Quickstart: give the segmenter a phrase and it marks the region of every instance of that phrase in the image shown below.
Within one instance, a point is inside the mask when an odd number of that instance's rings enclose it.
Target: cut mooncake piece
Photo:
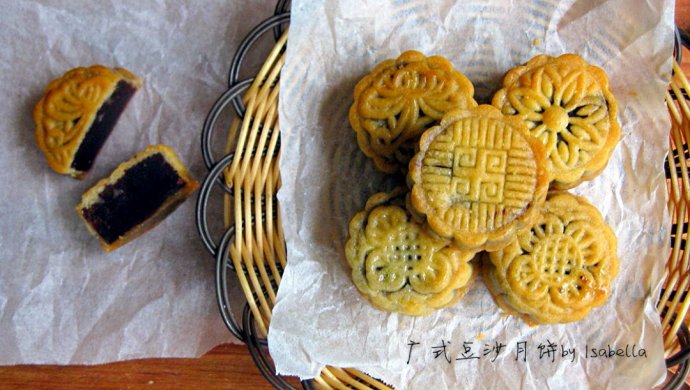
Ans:
[[[406,170],[408,162],[415,152],[417,142],[424,131],[438,122],[446,111],[456,108],[469,108],[478,105],[473,97],[474,87],[468,78],[454,68],[448,60],[440,56],[427,57],[418,51],[406,51],[397,58],[384,61],[378,65],[367,75],[359,81],[354,90],[354,101],[349,112],[349,120],[357,136],[358,145],[365,155],[373,160],[378,170],[387,173],[394,173]]]
[[[435,233],[453,240],[458,247],[467,250],[498,250],[508,244],[515,234],[531,227],[538,217],[539,210],[546,198],[549,182],[545,167],[544,147],[537,139],[529,135],[525,123],[517,118],[505,116],[496,108],[487,104],[468,110],[455,110],[446,114],[438,125],[426,131],[421,138],[418,152],[410,162],[408,182],[411,188],[409,203],[413,213],[425,218],[428,224]]]
[[[52,81],[35,107],[33,113],[35,124],[35,136],[38,147],[44,153],[50,167],[57,172],[81,179],[90,169],[99,151],[111,132],[130,99],[141,86],[141,80],[130,72],[122,68],[111,69],[100,65],[94,65],[87,68],[81,67],[70,70],[61,77]]]
[[[571,188],[586,180],[594,178],[605,168],[621,135],[621,131],[617,116],[617,101],[609,89],[608,78],[603,69],[588,64],[576,54],[566,54],[558,57],[540,55],[533,58],[525,65],[516,67],[507,73],[503,82],[503,88],[494,95],[492,104],[500,109],[504,114],[517,116],[528,125],[530,133],[537,138],[546,146],[547,166],[554,188],[561,190]]]
[[[449,240],[443,239],[426,230],[423,224],[413,221],[405,207],[405,188],[398,188],[390,193],[375,194],[367,201],[365,209],[354,216],[349,225],[349,238],[346,244],[346,257],[352,271],[352,279],[359,292],[376,307],[381,310],[419,316],[427,315],[437,309],[449,306],[458,301],[469,289],[477,272],[472,262],[475,252],[464,251],[452,246]]]
[[[197,188],[198,184],[191,176],[170,147],[163,145],[153,145],[138,153],[131,159],[119,165],[108,178],[103,179],[83,194],[81,202],[76,208],[78,213],[84,221],[89,231],[97,237],[105,251],[111,251],[149,230],[165,218]]]
[[[487,254],[490,261],[484,261],[483,273],[486,284],[498,305],[508,313],[519,316],[530,325],[573,322],[584,318],[592,308],[602,305],[609,297],[612,282],[618,273],[617,240],[612,230],[605,222],[598,210],[583,198],[566,193],[559,193],[549,197],[543,207],[539,220],[531,229],[521,233],[503,250]]]

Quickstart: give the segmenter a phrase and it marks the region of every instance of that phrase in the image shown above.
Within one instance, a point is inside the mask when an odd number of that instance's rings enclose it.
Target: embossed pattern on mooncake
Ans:
[[[483,271],[486,284],[500,307],[512,314],[518,315],[531,325],[570,322],[582,319],[595,307],[602,305],[608,299],[612,281],[618,273],[618,262],[616,237],[599,212],[583,198],[564,193],[559,193],[549,197],[542,209],[542,214],[537,223],[529,230],[520,234],[503,250],[488,254],[491,263],[485,262]]]
[[[453,239],[458,247],[469,250],[497,250],[506,245],[513,235],[531,226],[538,216],[538,210],[545,200],[548,187],[543,146],[527,133],[525,124],[516,118],[503,116],[495,107],[485,105],[469,110],[454,110],[445,115],[439,125],[425,132],[420,141],[420,150],[411,161],[408,179],[411,189],[410,202],[415,211],[426,216],[428,224],[439,235]]]
[[[87,68],[81,67],[70,70],[61,77],[50,82],[44,94],[35,107],[33,113],[35,124],[35,137],[37,145],[43,152],[51,168],[58,173],[67,174],[79,178],[83,176],[90,167],[96,154],[107,137],[132,94],[141,86],[141,80],[127,70],[120,68],[111,69],[100,65],[94,65]],[[100,129],[93,129],[100,134],[88,138],[88,147],[94,150],[86,151],[79,149],[95,123]],[[108,112],[100,111],[119,88],[122,91],[108,107]],[[85,162],[81,161],[76,168],[73,164],[79,152],[88,155]]]
[[[608,78],[601,68],[587,64],[576,54],[566,54],[555,58],[543,55],[532,58],[526,65],[517,67],[508,72],[504,79],[503,88],[494,95],[492,103],[507,115],[513,115],[525,121],[532,135],[536,137],[546,146],[547,166],[554,188],[567,189],[596,176],[603,170],[620,138],[621,132],[617,117],[617,103],[608,86]]]
[[[470,261],[475,253],[454,248],[450,242],[426,231],[423,225],[412,220],[404,205],[405,189],[399,188],[388,194],[384,193],[374,194],[367,202],[365,209],[354,216],[349,225],[349,238],[346,245],[346,258],[352,270],[352,279],[359,292],[375,306],[383,310],[411,315],[427,315],[436,309],[448,306],[458,301],[468,290],[476,273]]]
[[[415,150],[416,143],[423,132],[440,120],[444,113],[455,108],[470,108],[478,105],[473,98],[474,88],[471,82],[461,73],[453,68],[448,60],[440,56],[427,57],[416,51],[403,52],[397,59],[386,60],[374,68],[372,72],[359,81],[354,90],[354,102],[349,111],[349,119],[352,127],[356,133],[359,146],[366,156],[372,159],[379,170],[385,173],[395,173],[407,169],[407,165]]]

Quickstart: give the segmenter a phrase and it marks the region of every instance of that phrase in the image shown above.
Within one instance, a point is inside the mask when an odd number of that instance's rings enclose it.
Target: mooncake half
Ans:
[[[494,95],[492,104],[500,109],[504,114],[516,116],[526,123],[531,134],[536,137],[546,146],[547,168],[553,182],[552,187],[560,190],[571,188],[586,180],[594,178],[605,168],[622,134],[617,116],[618,110],[616,99],[609,89],[608,78],[603,69],[586,63],[582,58],[574,54],[565,54],[558,57],[540,55],[533,58],[525,65],[516,67],[507,73],[503,82],[503,88]]]
[[[94,65],[87,68],[81,67],[70,70],[61,77],[50,82],[44,94],[35,107],[33,113],[35,124],[35,137],[37,145],[44,154],[50,167],[56,172],[81,179],[89,171],[96,157],[134,93],[141,87],[142,81],[130,72],[122,68],[111,69],[100,65]]]
[[[101,180],[83,194],[81,202],[76,207],[77,212],[84,221],[90,232],[97,237],[104,251],[111,251],[139,236],[155,226],[174,210],[198,187],[198,183],[194,180],[171,148],[165,145],[153,145],[136,154],[133,158],[122,163],[106,178]]]
[[[435,310],[454,304],[465,294],[472,284],[476,272],[471,262],[476,252],[466,251],[453,247],[449,240],[443,239],[426,230],[423,224],[413,221],[405,207],[405,188],[399,188],[390,193],[381,193],[374,195],[367,201],[365,209],[354,216],[349,225],[349,238],[346,244],[346,257],[351,269],[352,280],[360,293],[376,307],[382,310],[417,316],[427,315]]]
[[[416,144],[424,131],[437,123],[446,112],[455,108],[469,108],[477,105],[473,97],[474,87],[468,78],[454,68],[448,60],[440,56],[427,57],[418,51],[406,51],[397,58],[384,61],[358,82],[354,91],[354,101],[349,112],[349,120],[357,136],[358,145],[365,155],[373,160],[378,170],[387,173],[405,172],[409,161],[415,152]]]
[[[598,210],[583,198],[566,193],[560,193],[549,197],[536,224],[531,229],[519,234],[505,249],[488,254],[489,260],[484,262],[483,271],[484,280],[497,304],[508,313],[519,316],[530,325],[573,322],[582,319],[594,308],[603,304],[609,298],[612,283],[618,272],[617,241],[612,229],[606,224]]]

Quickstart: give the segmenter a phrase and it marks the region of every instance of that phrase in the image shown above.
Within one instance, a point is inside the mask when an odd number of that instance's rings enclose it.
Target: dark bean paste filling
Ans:
[[[75,170],[83,172],[88,171],[92,166],[96,156],[110,134],[129,101],[136,91],[135,88],[125,81],[120,80],[117,84],[115,89],[111,95],[99,109],[91,126],[87,131],[84,138],[77,151],[71,166]]]
[[[126,170],[124,175],[115,183],[105,186],[100,195],[101,201],[88,208],[83,209],[84,216],[106,243],[113,243],[128,231],[148,218],[170,197],[185,186],[185,182],[165,159],[161,154],[155,154],[148,157]]]

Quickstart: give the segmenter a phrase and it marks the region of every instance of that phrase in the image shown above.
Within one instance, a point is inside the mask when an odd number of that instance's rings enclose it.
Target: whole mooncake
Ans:
[[[473,98],[474,88],[470,80],[454,68],[448,60],[440,56],[427,57],[418,51],[406,51],[396,59],[389,59],[379,64],[355,86],[354,101],[349,112],[350,123],[357,135],[358,145],[365,155],[374,161],[376,168],[385,173],[394,173],[405,170],[421,134],[440,120],[444,113],[455,108],[469,108],[478,105]]]
[[[526,65],[516,67],[507,73],[503,82],[503,88],[494,95],[492,103],[507,115],[514,115],[527,123],[531,134],[536,137],[546,146],[547,166],[554,188],[561,189],[571,188],[598,175],[605,167],[622,133],[617,118],[617,103],[609,88],[607,75],[601,68],[587,64],[576,54],[566,54],[558,57],[540,55],[530,60]]]
[[[111,132],[130,99],[141,86],[141,80],[130,72],[122,68],[111,69],[100,65],[88,67],[81,67],[70,70],[61,77],[52,81],[35,107],[33,113],[35,124],[35,137],[38,147],[44,154],[50,167],[59,173],[81,178],[89,171],[99,151]]]
[[[367,202],[365,209],[354,216],[349,225],[349,238],[346,244],[346,257],[352,271],[352,279],[359,292],[375,306],[383,310],[418,316],[427,315],[436,309],[448,306],[456,302],[468,291],[476,273],[471,261],[476,253],[461,250],[450,245],[450,241],[441,238],[425,230],[423,225],[412,220],[405,207],[404,188],[399,188],[389,193],[380,193],[372,196]]]
[[[538,222],[529,230],[520,234],[503,250],[488,254],[490,262],[484,262],[484,279],[497,304],[507,312],[519,316],[531,325],[572,322],[584,318],[592,308],[602,305],[608,298],[613,280],[618,272],[618,263],[616,238],[611,228],[607,226],[600,213],[583,198],[564,193],[550,196],[544,205]]]
[[[507,245],[514,235],[530,227],[536,220],[548,190],[548,176],[545,170],[545,156],[543,144],[528,134],[525,123],[516,118],[504,116],[494,106],[482,105],[468,110],[454,110],[445,115],[438,126],[433,127],[424,133],[420,140],[419,151],[410,162],[408,182],[411,188],[409,203],[415,213],[425,217],[432,230],[441,236],[453,239],[456,246],[467,250],[497,250]]]

